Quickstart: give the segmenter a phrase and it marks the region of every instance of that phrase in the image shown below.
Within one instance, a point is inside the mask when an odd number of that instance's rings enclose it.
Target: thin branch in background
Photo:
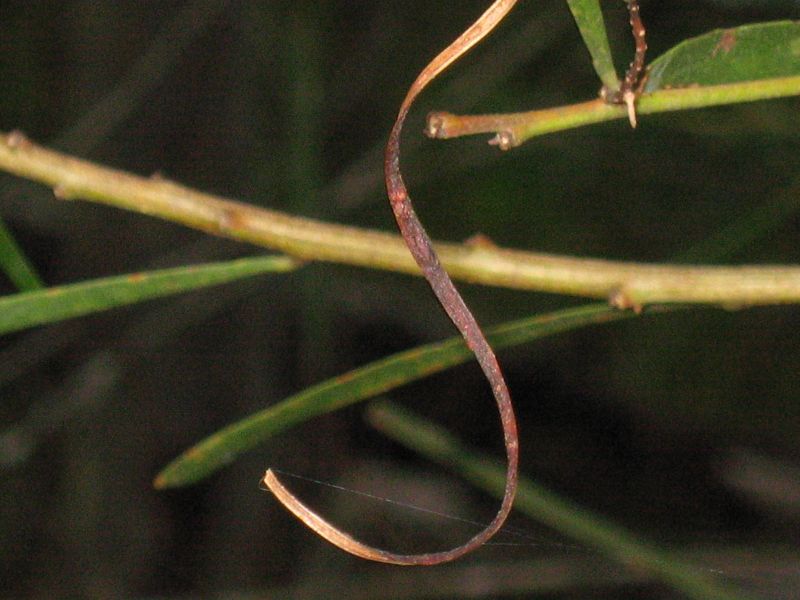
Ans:
[[[190,46],[214,24],[220,16],[231,4],[231,0],[193,0],[184,4],[170,20],[166,21],[145,50],[110,91],[104,95],[77,121],[53,140],[53,145],[80,154],[86,154],[111,135],[133,112],[167,75],[173,71]]]
[[[231,4],[230,0],[193,0],[182,5],[172,19],[165,22],[139,57],[125,72],[120,79],[77,120],[52,138],[48,143],[65,151],[81,155],[89,154],[127,120],[142,103],[175,68],[192,44],[212,26],[227,7]],[[41,229],[46,225],[62,234],[66,225],[62,220],[54,221],[47,204],[41,204],[36,210],[28,209],[14,211],[15,218],[22,216]],[[4,206],[8,207],[24,190],[18,185],[7,184],[1,190]]]

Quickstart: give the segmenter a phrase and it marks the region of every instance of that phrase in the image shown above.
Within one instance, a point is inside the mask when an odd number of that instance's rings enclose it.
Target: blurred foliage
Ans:
[[[261,597],[326,597],[343,578],[382,576],[369,597],[402,597],[412,589],[436,597],[436,579],[390,571],[341,555],[305,531],[256,488],[266,464],[329,480],[351,475],[347,485],[388,497],[410,488],[413,502],[480,519],[491,513],[491,501],[414,459],[364,426],[357,410],[345,410],[283,436],[198,487],[155,493],[151,477],[179,452],[215,430],[327,377],[452,333],[422,280],[317,264],[299,276],[271,277],[7,336],[1,341],[0,538],[15,541],[0,547],[0,595],[100,597],[218,593],[227,590],[259,590]],[[419,69],[485,7],[487,2],[234,2],[227,0],[27,3],[1,0],[0,129],[20,128],[38,141],[134,172],[163,174],[184,183],[265,206],[360,225],[394,229],[382,188],[382,146],[400,100]],[[635,133],[619,122],[542,138],[504,155],[479,140],[432,142],[420,134],[427,110],[513,111],[589,99],[600,86],[564,1],[522,2],[498,31],[425,93],[410,120],[404,143],[404,169],[421,217],[435,237],[460,240],[480,232],[507,246],[631,260],[667,260],[732,225],[747,243],[726,262],[797,262],[800,157],[796,99],[646,118]],[[779,511],[733,477],[731,456],[767,455],[780,464],[797,464],[800,312],[792,306],[742,312],[690,311],[569,334],[501,353],[520,415],[524,472],[554,489],[666,544],[797,545],[797,506],[779,502]],[[48,285],[152,268],[237,257],[253,249],[109,208],[55,201],[47,189],[2,176],[0,214]],[[703,31],[774,19],[800,18],[796,1],[642,0],[652,57]],[[409,386],[392,394],[483,448],[497,448],[494,407],[473,364]],[[575,302],[560,298],[464,286],[465,297],[483,323],[497,323]],[[303,495],[369,532],[397,511],[310,486]],[[566,549],[546,542],[535,546],[486,548],[456,569],[520,559],[558,561]],[[424,543],[449,543],[450,522],[429,524],[403,512],[399,529],[388,527],[388,545],[425,534]],[[631,48],[624,4],[608,1],[603,4],[617,68],[626,66]],[[742,571],[721,555],[708,564],[767,589],[787,589],[787,571]],[[658,592],[640,582],[608,589],[608,597],[655,597]],[[535,523],[516,523],[538,535]]]

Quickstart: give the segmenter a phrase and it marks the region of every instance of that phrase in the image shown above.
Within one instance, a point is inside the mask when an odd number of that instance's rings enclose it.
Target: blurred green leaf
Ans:
[[[644,91],[649,92],[665,89],[692,86],[710,86],[773,78],[792,77],[800,75],[800,21],[779,21],[749,25],[728,29],[718,29],[697,37],[684,41],[662,55],[650,64]]]
[[[43,283],[33,266],[19,246],[1,218],[0,220],[0,267],[19,290],[28,291],[44,288]]]
[[[46,323],[51,323],[116,307],[223,283],[267,272],[285,272],[297,268],[300,263],[290,258],[281,256],[268,256],[191,266],[125,275],[10,295],[0,298],[0,333],[7,333]]]
[[[187,485],[200,480],[233,461],[238,455],[252,448],[273,435],[312,418],[344,407],[467,361],[473,356],[459,336],[441,342],[423,346],[391,356],[323,382],[219,431],[191,448],[167,466],[156,478],[155,485],[160,488]],[[632,316],[630,312],[617,311],[604,304],[593,304],[532,317],[487,329],[487,339],[497,348],[508,347],[578,327],[618,320]]]
[[[626,566],[644,570],[692,598],[707,600],[730,600],[743,597],[697,569],[649,543],[639,539],[629,531],[587,511],[528,479],[521,477],[515,504],[516,509],[583,544],[593,547]],[[505,486],[505,466],[493,458],[473,452],[445,430],[414,415],[409,411],[388,402],[381,402],[369,408],[368,417],[372,425],[389,437],[431,460],[453,469],[470,482],[496,496],[501,497]]]
[[[599,0],[566,0],[569,6],[585,44],[591,55],[593,66],[605,87],[612,91],[617,91],[619,87],[619,80],[614,66],[603,15]]]

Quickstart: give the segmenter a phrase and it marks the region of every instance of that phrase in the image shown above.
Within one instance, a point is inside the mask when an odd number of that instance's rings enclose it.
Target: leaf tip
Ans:
[[[191,471],[187,471],[181,458],[180,457],[162,469],[153,480],[153,487],[158,490],[162,490],[179,487],[193,483],[197,478],[192,476]]]
[[[174,484],[170,482],[170,481],[165,472],[160,472],[153,481],[153,488],[160,490],[165,489],[173,486]]]

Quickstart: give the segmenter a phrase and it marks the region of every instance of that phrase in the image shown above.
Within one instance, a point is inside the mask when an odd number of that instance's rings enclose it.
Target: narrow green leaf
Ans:
[[[737,83],[765,79],[778,79],[800,75],[800,21],[780,21],[754,24],[728,29],[719,29],[685,41],[672,48],[650,64],[644,92],[653,92],[657,90],[695,86],[711,86]]]
[[[613,61],[604,20],[599,0],[566,0],[569,6],[585,44],[591,55],[593,66],[605,87],[610,91],[619,91],[619,81]]]
[[[195,289],[219,284],[267,272],[286,272],[296,268],[301,264],[291,258],[280,256],[268,256],[191,266],[118,276],[0,297],[0,333],[7,333],[38,325],[45,324],[159,297],[167,296]]]
[[[405,384],[470,360],[473,356],[459,336],[444,341],[420,347],[391,356],[323,382],[236,423],[232,424],[195,445],[167,466],[156,478],[155,486],[159,488],[187,485],[200,480],[233,461],[237,456],[278,433],[312,418],[361,401]],[[515,345],[582,326],[628,318],[632,313],[614,310],[601,303],[532,317],[512,322],[487,330],[487,338],[494,347],[501,348]]]
[[[2,219],[0,219],[0,267],[19,290],[28,291],[39,289],[44,287],[41,279],[29,260],[18,245]]]
[[[731,600],[744,597],[738,592],[728,588],[705,573],[646,541],[640,539],[629,531],[587,511],[530,480],[522,476],[515,503],[516,509],[583,544],[594,548],[626,566],[646,571],[690,597],[700,600]],[[445,430],[391,403],[381,402],[369,408],[368,417],[373,426],[394,440],[428,458],[454,470],[473,484],[498,497],[502,496],[505,483],[505,467],[495,459],[472,451]]]

